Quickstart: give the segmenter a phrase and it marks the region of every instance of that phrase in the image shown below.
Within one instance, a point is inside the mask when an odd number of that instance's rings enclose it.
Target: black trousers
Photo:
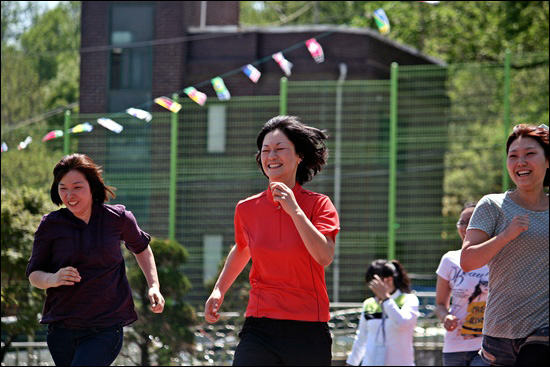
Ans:
[[[233,365],[238,366],[330,366],[332,357],[331,350],[332,340],[327,323],[321,322],[311,322],[247,317],[239,335],[240,342],[236,350]]]

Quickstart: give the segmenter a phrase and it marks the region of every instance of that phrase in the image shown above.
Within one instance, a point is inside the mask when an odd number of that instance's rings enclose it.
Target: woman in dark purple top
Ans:
[[[41,323],[48,324],[48,346],[56,365],[111,365],[122,348],[122,327],[137,320],[130,288],[126,276],[120,241],[124,241],[127,248],[133,252],[148,282],[151,311],[161,313],[164,307],[164,299],[160,292],[160,287],[153,253],[149,246],[150,235],[140,229],[132,213],[120,205],[107,205],[103,203],[114,197],[113,188],[105,185],[101,175],[101,169],[87,155],[73,154],[60,160],[53,170],[54,180],[50,192],[52,201],[58,205],[64,204],[66,208],[55,211],[44,216],[36,232],[32,253],[26,272],[32,286],[46,290],[46,298]]]

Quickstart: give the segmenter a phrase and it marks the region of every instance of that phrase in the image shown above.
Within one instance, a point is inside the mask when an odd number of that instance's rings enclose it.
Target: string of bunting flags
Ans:
[[[210,80],[212,86],[215,91],[217,96],[220,101],[226,101],[231,99],[231,95],[222,78],[218,76]],[[316,63],[320,63],[324,61],[324,53],[322,47],[314,37],[303,42],[306,46]],[[183,108],[181,104],[167,97],[163,96],[153,99],[155,103],[174,113],[178,113]],[[191,86],[183,89],[183,93],[200,106],[204,106],[207,100],[207,95]],[[277,52],[270,57],[277,62],[286,76],[290,76],[293,64],[284,57],[282,52]],[[123,131],[123,126],[109,118],[98,118],[97,123],[103,127],[117,134]],[[134,117],[147,122],[151,121],[153,117],[150,113],[144,110],[132,107],[125,110],[124,112]],[[239,69],[253,82],[257,83],[261,76],[261,72],[251,64],[248,64]],[[74,133],[89,132],[93,131],[93,126],[88,122],[78,125],[69,130],[69,133]],[[51,140],[64,136],[63,130],[54,130],[49,132],[42,138],[42,142]],[[25,140],[18,145],[18,150],[25,149],[32,141],[32,137],[28,136]],[[8,145],[4,141],[2,144],[2,153],[8,150]]]
[[[223,75],[232,75],[236,72],[242,71],[253,83],[257,83],[261,77],[261,73],[253,64],[259,64],[272,59],[276,62],[287,77],[291,76],[292,72],[293,64],[285,58],[284,53],[305,45],[314,60],[318,64],[324,62],[325,58],[323,49],[318,40],[334,32],[335,31],[329,31],[281,51],[275,53],[268,57],[229,72]],[[220,75],[209,80],[217,96],[220,101],[227,101],[231,99],[231,94]],[[389,19],[383,9],[378,9],[372,14],[379,31],[382,35],[386,35],[390,33],[390,24]],[[183,89],[183,93],[200,106],[204,106],[207,100],[207,95],[199,91],[194,86],[190,86]],[[181,104],[167,97],[164,96],[155,98],[153,102],[174,113],[178,113],[183,108]],[[140,120],[150,122],[153,118],[151,113],[142,109],[133,107],[125,110],[124,112]],[[97,123],[103,127],[118,134],[123,131],[123,126],[109,118],[98,118]],[[88,122],[74,126],[67,132],[74,134],[93,131],[93,126]],[[42,142],[44,142],[64,136],[63,130],[54,130],[49,132],[42,138]],[[32,143],[32,137],[28,136],[26,139],[18,144],[18,150],[22,150]],[[6,143],[2,141],[1,148],[2,153],[8,151],[8,147]],[[440,1],[420,1],[431,4],[436,4]],[[150,101],[142,105],[152,105]],[[196,85],[205,85],[206,81]]]

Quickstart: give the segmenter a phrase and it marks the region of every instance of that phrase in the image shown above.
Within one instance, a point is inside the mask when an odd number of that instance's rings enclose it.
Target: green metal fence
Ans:
[[[341,227],[335,261],[327,270],[327,285],[332,302],[357,302],[365,298],[363,275],[369,263],[376,258],[396,257],[413,274],[413,282],[417,289],[434,289],[436,264],[446,251],[461,247],[455,224],[462,202],[476,200],[486,193],[501,191],[508,184],[503,166],[503,143],[510,129],[516,123],[548,123],[548,54],[510,57],[509,63],[453,65],[446,67],[430,65],[392,67],[392,80],[296,82],[282,82],[281,96],[235,97],[226,102],[209,102],[202,108],[186,98],[179,113],[154,113],[152,122],[147,123],[123,114],[110,116],[125,127],[120,135],[97,126],[92,133],[78,135],[78,147],[68,141],[66,146],[91,156],[104,167],[107,183],[118,188],[116,201],[133,211],[143,229],[157,237],[173,237],[189,249],[190,259],[186,268],[193,286],[187,301],[201,307],[209,294],[203,284],[216,275],[220,262],[233,244],[233,212],[238,201],[265,189],[268,181],[257,168],[254,157],[256,136],[263,124],[281,111],[300,117],[304,122],[329,131],[329,165],[305,188],[329,195],[339,210]],[[68,124],[72,125],[106,116],[92,115],[72,115]]]

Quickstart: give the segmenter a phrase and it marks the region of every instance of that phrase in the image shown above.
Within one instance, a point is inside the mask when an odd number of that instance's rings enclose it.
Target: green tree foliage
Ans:
[[[392,40],[414,47],[433,57],[439,58],[450,63],[481,61],[501,61],[505,50],[509,49],[514,53],[522,53],[538,51],[548,51],[549,39],[549,3],[545,1],[531,1],[527,2],[507,1],[443,1],[436,5],[419,2],[387,1],[326,1],[242,1],[241,6],[241,21],[242,25],[321,24],[328,24],[370,28],[376,30],[373,14],[376,9],[383,8],[390,20],[391,32],[387,37]]]
[[[31,253],[35,231],[43,215],[56,209],[44,192],[34,189],[21,188],[9,191],[2,189],[1,196],[2,203],[1,210],[1,295],[2,339],[4,343],[2,347],[1,356],[2,361],[12,342],[20,335],[33,335],[38,326],[38,315],[42,308],[44,299],[44,292],[31,286],[25,274],[27,263]]]
[[[247,26],[256,25],[289,25],[312,24],[350,24],[355,19],[357,15],[362,14],[367,1],[261,1],[240,1],[241,13],[240,18],[242,24]]]
[[[1,41],[2,45],[15,43],[20,39],[21,35],[31,27],[34,21],[44,10],[44,3],[37,1],[1,1]]]
[[[37,2],[2,1],[2,47],[1,80],[2,90],[1,107],[2,141],[6,142],[10,150],[2,155],[2,189],[24,186],[38,188],[47,191],[51,182],[51,171],[56,163],[62,156],[62,140],[58,139],[44,143],[39,140],[50,130],[63,128],[63,118],[61,114],[31,125],[23,125],[18,128],[16,124],[55,108],[78,100],[79,88],[80,2],[60,2],[56,8],[46,11],[43,3]],[[17,144],[29,135],[33,137],[33,142],[25,150],[17,151]]]
[[[16,145],[12,145],[8,152],[2,153],[1,160],[1,184],[2,190],[13,190],[22,187],[37,189],[44,193],[49,193],[49,189],[53,180],[52,172],[55,165],[63,156],[60,145],[62,142],[61,140],[42,143],[40,140],[47,130],[43,128],[38,128],[35,126],[36,131],[30,134],[34,141],[24,150],[18,151]],[[11,141],[16,142],[22,141],[26,137],[21,130],[13,131]],[[51,149],[57,143],[57,149]]]
[[[443,211],[445,215],[458,216],[464,202],[476,201],[488,193],[503,192],[502,175],[508,173],[503,171],[505,140],[507,134],[503,131],[504,121],[504,96],[503,92],[504,74],[502,65],[490,65],[483,67],[461,65],[456,67],[449,67],[448,80],[446,91],[451,101],[451,113],[453,120],[449,127],[450,142],[445,157],[446,171],[444,181],[445,194]],[[548,54],[526,54],[512,59],[510,106],[510,128],[519,123],[539,124],[548,122],[549,112],[549,85]]]
[[[26,2],[26,7],[15,1],[2,1],[2,140],[11,140],[5,133],[16,124],[42,113],[78,100],[79,92],[80,6],[80,2],[60,2],[55,9],[45,10],[39,2]],[[49,127],[60,127],[63,123],[63,117],[59,115],[48,119]]]
[[[162,314],[154,314],[149,309],[150,303],[147,295],[148,286],[145,278],[135,259],[126,252],[127,275],[134,294],[134,299],[139,318],[132,326],[133,332],[126,335],[127,341],[137,343],[141,352],[141,358],[140,365],[151,365],[155,362],[160,365],[171,365],[171,358],[176,358],[181,350],[191,350],[194,336],[191,327],[195,323],[196,319],[193,308],[183,301],[184,296],[191,286],[189,280],[183,273],[183,268],[188,256],[186,249],[181,244],[168,240],[153,238],[150,244],[153,251],[158,270],[159,281],[161,286],[161,292],[166,301],[164,310]],[[153,355],[157,358],[156,362],[152,359]]]
[[[73,102],[78,99],[79,83],[79,74],[80,22],[80,2],[61,2],[57,7],[48,11],[37,18],[33,26],[21,36],[21,48],[25,55],[29,56],[39,77],[40,82],[44,84],[42,95],[45,101],[45,106],[49,109]]]
[[[221,307],[220,312],[241,312],[243,316],[248,304],[250,287],[249,276],[252,262],[250,261],[235,280],[230,288],[224,296],[224,300]],[[227,259],[227,257],[220,262],[217,275],[205,284],[205,288],[211,293],[219,277]]]

